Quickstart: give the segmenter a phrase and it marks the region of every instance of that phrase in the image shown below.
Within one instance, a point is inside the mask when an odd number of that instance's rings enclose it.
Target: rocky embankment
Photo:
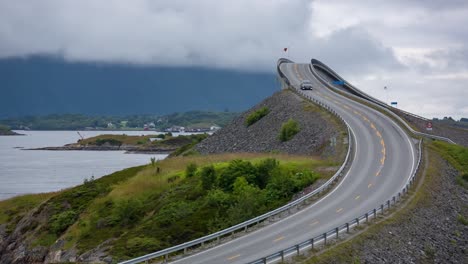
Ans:
[[[284,90],[276,93],[233,120],[230,124],[203,141],[196,146],[196,150],[203,154],[234,152],[247,152],[251,153],[266,152],[279,152],[291,154],[308,155],[335,155],[334,150],[329,144],[333,139],[337,139],[345,127],[340,124],[335,117],[288,90]],[[290,119],[294,119],[299,123],[300,131],[291,140],[284,142],[279,141],[279,135],[282,124]],[[251,126],[247,126],[245,122],[246,118],[253,112],[263,107],[269,108],[269,113]]]
[[[426,130],[426,121],[420,119],[397,110],[395,112],[402,117],[418,130],[422,132],[434,135],[441,136],[449,138],[458,144],[468,147],[468,130],[457,127],[450,126],[442,124],[433,124],[433,129],[430,131]]]
[[[381,226],[373,226],[369,231],[329,252],[307,262],[307,264],[326,263],[452,263],[468,263],[468,225],[459,216],[468,216],[468,190],[455,182],[459,173],[447,162],[432,152],[436,156],[425,162],[430,162],[430,167],[427,171],[426,178],[418,194],[414,197],[415,201],[409,204],[409,208],[396,215]]]

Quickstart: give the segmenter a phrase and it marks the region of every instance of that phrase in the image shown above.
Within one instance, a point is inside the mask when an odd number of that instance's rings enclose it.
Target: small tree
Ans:
[[[197,170],[197,165],[195,163],[191,163],[187,165],[185,172],[186,177],[189,178],[195,175],[195,174]]]

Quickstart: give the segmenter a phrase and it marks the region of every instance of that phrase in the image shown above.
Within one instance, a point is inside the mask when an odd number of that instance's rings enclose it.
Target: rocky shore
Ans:
[[[121,145],[116,145],[104,144],[99,146],[97,145],[90,145],[72,144],[68,144],[63,146],[57,147],[47,147],[28,149],[24,150],[40,150],[63,151],[125,151],[129,153],[157,153],[168,154],[176,150],[179,146],[153,146],[143,147],[136,145],[129,145],[125,144]]]

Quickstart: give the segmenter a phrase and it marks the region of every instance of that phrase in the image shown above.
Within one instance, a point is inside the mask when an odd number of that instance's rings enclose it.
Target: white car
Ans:
[[[312,90],[313,87],[311,81],[307,80],[303,80],[301,83],[300,88],[303,90]]]

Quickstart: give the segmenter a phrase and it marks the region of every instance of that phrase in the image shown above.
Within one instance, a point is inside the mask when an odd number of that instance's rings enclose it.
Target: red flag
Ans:
[[[284,48],[284,52],[287,52],[288,48]]]

